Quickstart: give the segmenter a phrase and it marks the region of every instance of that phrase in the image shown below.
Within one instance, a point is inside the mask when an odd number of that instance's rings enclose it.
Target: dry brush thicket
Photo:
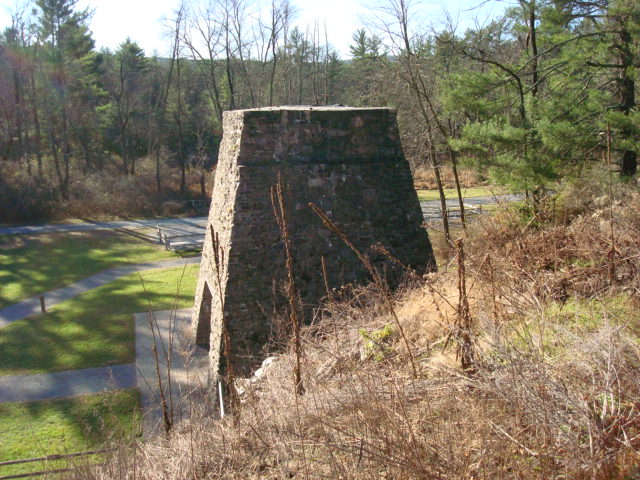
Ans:
[[[372,287],[360,290],[339,301],[337,291],[303,333],[305,395],[295,395],[292,351],[280,353],[263,378],[244,393],[240,410],[221,421],[204,415],[182,423],[169,435],[129,449],[122,449],[99,470],[78,472],[77,478],[202,479],[300,478],[541,479],[639,479],[640,473],[640,384],[639,320],[640,266],[640,196],[635,189],[620,186],[621,202],[612,202],[608,196],[571,195],[543,213],[523,220],[522,208],[502,208],[491,218],[480,218],[465,242],[466,299],[460,299],[459,265],[453,256],[439,273],[411,281],[394,298],[394,314],[400,318],[418,367],[418,377],[414,379],[405,342],[400,337],[386,303]],[[459,367],[461,300],[468,301],[474,366],[465,372]]]
[[[421,165],[413,168],[414,183],[417,189],[424,189],[433,190],[437,189],[437,184],[432,166],[428,168]],[[482,177],[476,169],[461,167],[458,172],[460,185],[462,188],[473,187],[486,183],[487,179]],[[445,162],[445,166],[439,166],[439,170],[443,188],[449,189],[456,188],[455,180],[452,169]]]
[[[114,168],[106,168],[101,171],[85,172],[77,171],[69,185],[68,200],[61,199],[54,181],[51,176],[37,177],[29,175],[15,165],[5,165],[0,183],[0,221],[9,223],[14,222],[37,221],[45,219],[60,220],[76,218],[135,217],[191,213],[188,208],[187,199],[210,199],[210,191],[202,193],[200,183],[203,172],[192,169],[187,172],[189,188],[184,195],[180,194],[180,173],[166,158],[162,166],[162,191],[157,192],[154,166],[151,158],[139,159],[137,176],[124,176]],[[204,173],[205,177],[204,184],[210,183],[206,179],[214,174],[215,169],[210,173]]]

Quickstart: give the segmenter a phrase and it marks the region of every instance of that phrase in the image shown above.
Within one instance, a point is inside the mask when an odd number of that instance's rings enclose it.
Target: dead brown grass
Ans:
[[[429,190],[436,189],[437,185],[434,173],[432,168],[420,166],[413,173],[415,189],[425,189]],[[465,188],[482,185],[486,184],[487,179],[478,173],[475,169],[469,168],[459,167],[458,171],[461,188]],[[452,170],[450,166],[444,165],[440,170],[443,184],[443,188],[455,188],[456,186]]]
[[[161,191],[157,192],[155,166],[152,158],[139,159],[135,176],[124,176],[116,164],[109,163],[100,171],[85,172],[73,165],[71,169],[68,200],[62,200],[53,172],[46,172],[42,178],[29,176],[16,165],[7,167],[0,177],[0,223],[11,223],[78,218],[99,219],[121,217],[161,216],[194,213],[186,199],[202,199],[199,172],[194,168],[187,171],[187,190],[184,195],[180,195],[180,172],[168,158],[164,159],[161,168]],[[210,188],[213,172],[207,172],[205,182]],[[205,197],[210,198],[210,190]]]
[[[626,191],[624,200],[608,202],[605,195],[592,200],[595,206],[565,223],[567,217],[561,207],[553,206],[558,211],[542,213],[540,219],[532,216],[523,224],[522,211],[507,206],[490,219],[480,219],[482,226],[476,232],[475,243],[484,245],[483,250],[492,258],[503,284],[519,283],[518,288],[522,290],[525,286],[542,299],[565,300],[572,296],[588,297],[603,294],[613,286],[635,295],[639,294],[638,274],[640,267],[640,218],[636,213],[640,207],[640,194],[635,190]]]
[[[415,379],[405,345],[377,288],[360,289],[345,300],[327,304],[318,321],[301,332],[304,351],[302,373],[306,394],[294,395],[294,351],[282,353],[269,371],[242,396],[242,416],[220,421],[205,415],[179,424],[171,436],[137,445],[134,454],[124,450],[100,469],[76,474],[78,479],[256,479],[260,478],[423,479],[631,479],[640,477],[640,350],[638,309],[640,246],[639,193],[627,187],[623,203],[602,202],[602,206],[574,213],[569,223],[560,206],[543,216],[529,217],[522,210],[502,209],[490,220],[482,219],[466,240],[465,278],[472,328],[475,367],[472,373],[461,371],[453,332],[459,310],[458,269],[454,258],[442,260],[441,272],[416,280],[394,297],[395,309],[419,369]]]

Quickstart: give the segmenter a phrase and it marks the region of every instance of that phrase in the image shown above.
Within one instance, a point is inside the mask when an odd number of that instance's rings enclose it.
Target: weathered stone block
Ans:
[[[324,211],[361,251],[366,252],[392,285],[397,284],[404,271],[396,263],[370,249],[371,245],[382,244],[400,263],[422,273],[436,268],[408,164],[402,153],[394,111],[385,108],[309,107],[273,107],[269,108],[224,112],[223,138],[220,151],[193,315],[197,343],[210,346],[212,368],[218,371],[220,358],[222,318],[226,319],[231,339],[234,369],[243,374],[258,365],[274,331],[273,314],[286,308],[284,285],[286,277],[283,242],[274,216],[270,190],[281,176],[284,185],[290,234],[292,238],[296,283],[305,312],[309,313],[326,294],[321,262],[324,257],[330,287],[338,287],[348,283],[360,284],[370,280],[368,273],[356,256],[339,238],[326,228],[308,206],[311,201]],[[215,266],[212,232],[218,237],[220,268]]]

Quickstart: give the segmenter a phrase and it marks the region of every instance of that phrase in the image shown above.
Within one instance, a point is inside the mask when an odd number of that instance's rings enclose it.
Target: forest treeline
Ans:
[[[499,18],[476,21],[476,27],[462,31],[452,23],[431,26],[422,20],[420,5],[409,0],[386,0],[371,16],[374,26],[354,31],[349,60],[341,59],[322,25],[303,30],[295,25],[296,11],[289,0],[195,0],[183,3],[166,22],[172,55],[168,58],[149,56],[134,42],[126,38],[115,51],[96,49],[89,26],[91,11],[79,9],[77,0],[36,0],[13,14],[11,26],[0,35],[0,222],[75,215],[174,213],[182,208],[175,200],[206,196],[207,176],[214,164],[221,135],[221,118],[224,110],[286,104],[389,106],[397,108],[405,151],[413,166],[432,166],[439,185],[441,168],[452,168],[455,178],[460,162],[471,164],[498,181],[536,196],[557,179],[572,174],[609,151],[624,177],[636,176],[639,120],[636,107],[636,79],[640,34],[640,0],[514,0]]]

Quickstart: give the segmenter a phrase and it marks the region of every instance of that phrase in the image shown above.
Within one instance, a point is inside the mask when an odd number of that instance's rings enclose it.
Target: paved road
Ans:
[[[202,231],[206,228],[207,222],[207,217],[192,217],[188,218],[174,218],[142,220],[132,220],[108,222],[89,222],[62,224],[49,224],[25,226],[12,226],[0,227],[0,235],[23,234],[33,234],[59,232],[68,232],[113,229],[133,229],[156,228],[157,225],[172,235],[195,233]]]
[[[154,228],[158,226],[170,236],[203,233],[207,225],[207,216],[202,217],[174,218],[143,220],[132,220],[108,222],[87,222],[67,224],[49,224],[41,225],[0,227],[0,235],[21,234],[31,234],[59,232],[85,231],[107,229],[133,229]],[[469,205],[483,205],[506,201],[506,202],[517,201],[524,197],[520,194],[503,195],[465,198],[465,203]],[[426,221],[441,218],[439,200],[420,202]],[[456,208],[458,203],[457,199],[446,200],[448,208]]]
[[[136,378],[136,367],[132,364],[121,365],[51,373],[0,377],[0,402],[16,402],[46,400],[71,397],[77,395],[96,394],[111,390],[133,388],[137,387]]]
[[[87,291],[112,282],[121,277],[139,271],[177,267],[187,264],[200,264],[200,256],[178,259],[174,259],[130,265],[125,265],[104,270],[78,282],[44,293],[47,309],[61,302],[77,296]],[[35,296],[0,310],[0,329],[15,321],[40,312],[40,303],[39,296]]]
[[[473,197],[465,198],[464,203],[466,208],[476,209],[480,208],[484,205],[488,205],[505,202],[513,202],[522,200],[525,197],[521,194],[508,194],[504,195]],[[420,202],[423,215],[427,222],[442,219],[440,200],[434,200],[432,201],[424,201]],[[460,217],[458,199],[449,199],[445,202],[449,211],[449,217]]]

